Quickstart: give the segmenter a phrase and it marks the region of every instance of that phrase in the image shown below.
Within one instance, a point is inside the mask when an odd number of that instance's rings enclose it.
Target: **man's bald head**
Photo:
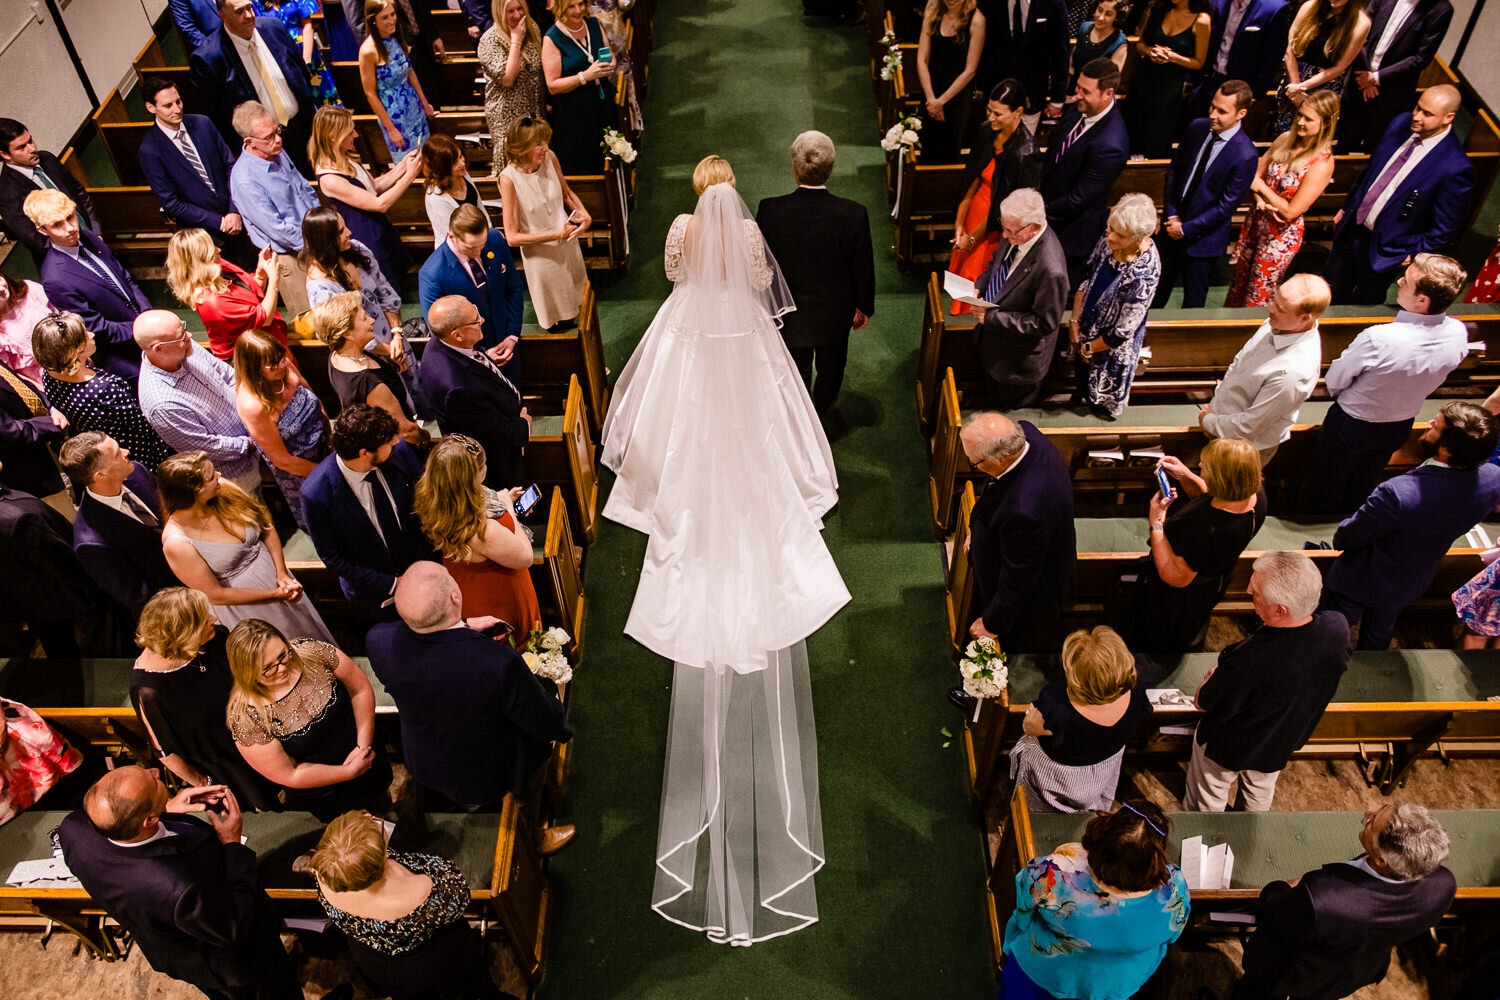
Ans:
[[[974,467],[991,475],[997,475],[1012,465],[1026,444],[1025,432],[1013,421],[1001,413],[990,411],[980,411],[971,415],[962,427],[961,440],[967,458]]]
[[[459,620],[461,603],[453,599],[459,587],[443,564],[425,560],[413,563],[399,579],[394,597],[397,612],[408,627],[418,632],[430,632],[449,627]]]
[[[429,311],[428,322],[433,331],[441,338],[445,338],[471,321],[478,312],[477,307],[466,297],[457,294],[442,297],[435,301]]]
[[[1461,96],[1456,86],[1441,84],[1426,89],[1419,95],[1416,106],[1413,110],[1411,129],[1419,138],[1426,139],[1436,135],[1449,126],[1461,104]]]
[[[92,825],[104,836],[114,840],[127,841],[140,836],[148,819],[159,817],[166,800],[165,789],[155,773],[138,766],[126,766],[106,773],[84,794],[83,807]]]
[[[132,335],[137,345],[144,351],[156,344],[171,340],[180,339],[183,326],[181,319],[173,312],[162,309],[152,309],[141,313],[134,321]]]

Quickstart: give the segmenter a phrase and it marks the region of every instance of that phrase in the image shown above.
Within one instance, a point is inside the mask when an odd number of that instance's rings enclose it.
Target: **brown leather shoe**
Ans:
[[[549,856],[558,852],[575,838],[577,831],[575,825],[570,824],[550,827],[543,830],[542,834],[540,852],[542,856]]]

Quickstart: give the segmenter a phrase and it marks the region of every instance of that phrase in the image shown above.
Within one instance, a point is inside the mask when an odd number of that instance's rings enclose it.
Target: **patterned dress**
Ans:
[[[405,141],[405,146],[398,149],[389,133],[385,138],[393,161],[399,161],[406,153],[421,147],[430,136],[429,125],[416,91],[410,80],[410,60],[393,35],[382,40],[387,56],[386,64],[376,66],[377,96]]]
[[[510,52],[511,38],[497,22],[484,32],[478,43],[477,56],[486,78],[484,97],[486,116],[493,154],[493,172],[497,177],[505,167],[504,142],[510,127],[523,116],[539,117],[543,114],[545,89],[539,45],[533,45],[528,38],[523,48],[520,67],[511,87],[504,86],[503,79]]]
[[[328,454],[330,448],[327,438],[325,419],[316,397],[305,384],[299,386],[292,399],[286,404],[277,420],[277,429],[287,449],[292,455],[317,463]],[[258,446],[299,526],[306,530],[300,491],[304,478],[275,466]]]
[[[429,875],[433,883],[431,892],[417,908],[403,917],[387,920],[356,916],[341,910],[324,896],[320,882],[318,889],[319,901],[329,918],[349,937],[370,948],[388,955],[396,955],[411,951],[426,943],[433,935],[451,923],[462,919],[470,902],[470,891],[464,874],[451,862],[438,856],[392,851],[387,856],[413,873]]]
[[[1238,242],[1230,253],[1234,271],[1225,302],[1225,307],[1249,307],[1267,305],[1274,295],[1275,290],[1303,242],[1305,225],[1303,215],[1284,223],[1277,213],[1269,209],[1255,209],[1244,222]],[[1267,187],[1289,202],[1295,197],[1311,165],[1332,154],[1324,149],[1293,173],[1284,162],[1272,161],[1267,164]]]
[[[627,104],[631,128],[641,131],[643,124],[638,99],[636,85],[626,43],[628,23],[624,13],[634,5],[634,0],[590,0],[590,12],[599,22],[605,33],[620,68],[619,84],[627,88]]]
[[[1489,565],[1468,582],[1453,593],[1452,599],[1459,618],[1469,630],[1479,635],[1490,636],[1500,636],[1500,559]]]
[[[1331,19],[1320,26],[1297,63],[1299,80],[1305,80],[1335,65],[1340,54],[1336,52],[1331,56],[1326,53],[1326,46],[1334,31],[1334,25]],[[1283,95],[1285,90],[1279,90],[1271,134],[1272,139],[1289,129],[1295,119],[1297,107]],[[1343,76],[1326,82],[1316,89],[1328,90],[1341,97],[1349,75],[1347,71]]]
[[[299,52],[303,49],[302,22],[317,15],[321,9],[318,0],[251,0],[257,16],[271,16],[281,21]],[[313,58],[309,68],[314,99],[318,105],[335,105],[341,103],[331,73],[323,62],[320,46],[315,41],[313,48]]]
[[[91,378],[83,382],[64,382],[44,373],[44,387],[53,404],[68,419],[70,433],[98,430],[108,434],[130,453],[130,458],[141,463],[154,472],[157,465],[176,451],[162,439],[143,414],[134,388],[121,377],[109,371],[95,371]]]
[[[1491,251],[1474,280],[1463,302],[1470,303],[1491,303],[1500,299],[1500,243]]]
[[[0,710],[4,717],[4,738],[0,745],[0,824],[5,823],[36,802],[63,777],[77,768],[84,758],[81,752],[72,747],[37,714],[25,705],[0,697]]]
[[[1125,408],[1143,344],[1148,313],[1160,279],[1161,264],[1155,241],[1147,241],[1145,249],[1132,261],[1121,265],[1115,258],[1102,237],[1089,257],[1083,286],[1084,304],[1079,318],[1081,344],[1102,337],[1111,350],[1095,354],[1080,373],[1079,388],[1091,408],[1107,410],[1112,417],[1118,417]]]

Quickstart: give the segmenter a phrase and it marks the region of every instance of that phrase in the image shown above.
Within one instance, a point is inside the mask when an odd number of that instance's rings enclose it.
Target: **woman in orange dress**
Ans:
[[[462,434],[446,434],[434,445],[414,492],[414,506],[423,530],[443,556],[443,563],[458,584],[463,596],[463,617],[496,616],[514,627],[507,637],[514,647],[523,648],[532,629],[540,623],[539,605],[529,572],[533,561],[532,541],[515,516],[513,504],[524,488],[496,492],[482,485],[487,466],[483,447]]]
[[[986,111],[986,124],[976,136],[967,166],[970,183],[956,213],[954,248],[948,270],[975,281],[988,265],[1001,238],[998,211],[1000,203],[1016,188],[1036,186],[1040,169],[1032,158],[1034,147],[1031,134],[1021,121],[1027,101],[1023,85],[1016,79],[1006,79],[997,84],[990,93]],[[970,311],[970,306],[955,302],[951,312],[956,315]]]

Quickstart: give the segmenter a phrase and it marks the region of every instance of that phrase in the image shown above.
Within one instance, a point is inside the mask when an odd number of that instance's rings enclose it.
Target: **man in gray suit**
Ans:
[[[1004,242],[976,284],[977,295],[996,307],[977,310],[980,354],[990,387],[990,405],[1001,412],[1033,405],[1055,355],[1059,328],[1069,287],[1066,255],[1047,223],[1045,205],[1041,194],[1035,189],[1023,188],[1013,191],[999,206]]]

